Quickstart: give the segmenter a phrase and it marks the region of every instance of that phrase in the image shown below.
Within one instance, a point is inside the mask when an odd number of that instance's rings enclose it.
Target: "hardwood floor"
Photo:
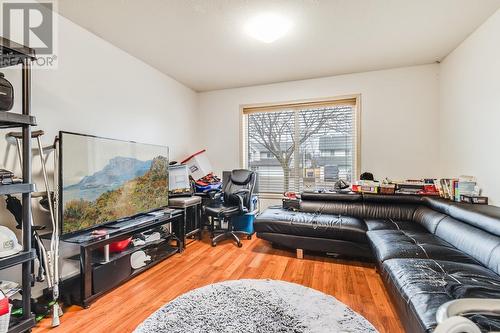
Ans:
[[[61,325],[54,329],[50,328],[51,319],[45,319],[34,329],[34,333],[51,332],[88,332],[97,333],[132,332],[135,327],[152,313],[166,303],[189,290],[220,281],[248,278],[259,279],[275,279],[288,281],[310,287],[335,297],[369,320],[381,332],[399,333],[403,331],[380,278],[371,264],[343,261],[305,254],[303,259],[295,259],[295,252],[273,248],[269,243],[255,238],[243,241],[243,248],[238,248],[231,242],[224,242],[212,249],[206,236],[204,241],[198,241],[189,245],[187,250],[168,259],[107,294],[86,309],[75,306],[65,309],[65,314],[61,318]]]

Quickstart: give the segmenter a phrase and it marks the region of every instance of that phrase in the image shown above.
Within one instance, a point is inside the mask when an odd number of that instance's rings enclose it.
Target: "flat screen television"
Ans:
[[[168,147],[164,146],[111,139],[61,131],[59,137],[59,211],[61,223],[61,234],[66,235],[72,234],[114,221],[159,209],[168,205]]]

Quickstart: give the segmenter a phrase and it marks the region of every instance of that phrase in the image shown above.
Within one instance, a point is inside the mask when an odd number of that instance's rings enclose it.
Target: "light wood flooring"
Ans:
[[[210,245],[206,234],[204,240],[192,242],[182,254],[177,254],[152,268],[105,295],[86,309],[75,306],[65,309],[65,314],[61,318],[61,325],[54,329],[50,328],[51,319],[45,319],[34,329],[35,333],[50,332],[121,333],[130,332],[149,315],[166,303],[189,290],[220,281],[247,278],[284,280],[316,289],[335,297],[369,320],[381,332],[395,333],[404,332],[388,297],[381,280],[373,265],[364,263],[339,260],[321,256],[311,256],[306,252],[303,259],[295,259],[295,252],[273,248],[268,242],[255,238],[251,240],[243,240],[243,247],[239,248],[229,241],[222,242],[213,249]]]

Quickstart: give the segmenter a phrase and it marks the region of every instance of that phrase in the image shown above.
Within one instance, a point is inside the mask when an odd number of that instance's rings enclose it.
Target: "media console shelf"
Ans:
[[[63,240],[65,242],[76,244],[80,247],[80,254],[69,258],[80,262],[80,275],[71,281],[63,281],[62,286],[63,297],[67,299],[68,293],[73,296],[72,304],[78,304],[85,308],[89,307],[92,302],[102,295],[169,257],[183,251],[184,227],[184,211],[175,209],[168,214],[157,216],[153,216],[149,219],[145,219],[145,215],[136,217],[137,224],[132,218],[120,228],[104,225]],[[140,233],[149,231],[170,224],[171,232],[165,237],[146,244],[135,246],[131,243],[127,248],[120,252],[110,254],[107,262],[101,249],[108,244],[119,241]],[[141,250],[146,252],[152,259],[144,266],[136,269],[131,268],[130,257],[133,253]],[[106,230],[106,235],[100,236],[94,236],[92,232],[96,230]]]

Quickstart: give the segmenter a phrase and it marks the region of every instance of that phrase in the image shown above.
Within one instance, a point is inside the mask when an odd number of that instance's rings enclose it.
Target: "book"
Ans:
[[[458,179],[457,189],[455,195],[455,200],[457,201],[461,201],[461,197],[462,195],[469,196],[478,196],[479,194],[479,190],[478,190],[476,178],[472,176],[460,176]]]
[[[434,180],[434,185],[440,196],[440,197],[444,197],[444,194],[443,189],[441,185],[441,182],[439,180],[435,179]]]
[[[477,196],[481,193],[477,185],[476,178],[472,176],[461,176],[457,178],[443,178],[438,180],[434,180],[434,184],[441,197],[458,202],[460,202],[462,198],[462,195],[471,196]]]

